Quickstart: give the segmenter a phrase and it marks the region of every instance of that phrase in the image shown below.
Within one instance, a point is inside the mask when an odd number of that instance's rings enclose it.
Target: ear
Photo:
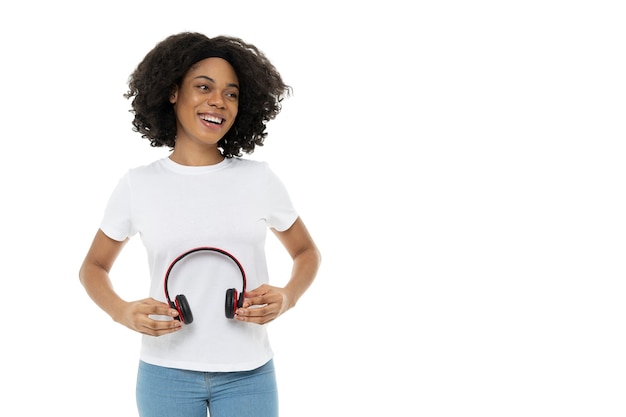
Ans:
[[[176,104],[177,98],[178,88],[176,85],[173,89],[171,94],[169,100],[171,104]]]

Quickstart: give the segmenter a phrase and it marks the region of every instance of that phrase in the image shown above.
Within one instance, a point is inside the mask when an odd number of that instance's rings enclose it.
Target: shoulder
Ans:
[[[170,171],[168,168],[168,158],[161,158],[150,163],[133,167],[128,170],[127,175],[134,177],[151,176],[158,173],[162,173]]]
[[[268,162],[257,160],[247,159],[239,157],[231,158],[230,165],[236,169],[242,171],[259,174],[263,172],[267,172],[270,170]]]
[[[234,157],[230,159],[233,166],[243,167],[251,169],[263,169],[268,166],[268,163],[265,161],[249,159],[241,157]]]
[[[161,158],[150,163],[142,165],[138,165],[130,168],[128,171],[130,173],[141,173],[148,172],[156,170],[161,166],[165,163],[164,162],[165,158]]]
[[[165,172],[163,160],[161,159],[147,164],[134,166],[126,170],[126,171],[121,178],[120,182],[125,182],[129,184],[138,184],[153,181]]]

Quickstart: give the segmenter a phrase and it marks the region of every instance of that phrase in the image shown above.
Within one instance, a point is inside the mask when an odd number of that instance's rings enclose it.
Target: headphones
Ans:
[[[216,252],[224,255],[234,261],[241,273],[243,282],[243,288],[240,295],[235,288],[231,288],[226,291],[225,308],[225,316],[229,319],[233,319],[237,308],[241,308],[243,304],[246,287],[246,277],[245,272],[240,262],[232,255],[225,250],[214,247],[197,247],[186,252],[180,255],[172,262],[167,271],[164,280],[164,289],[167,302],[171,307],[177,310],[179,314],[176,319],[186,324],[191,324],[193,321],[193,315],[185,295],[181,294],[175,297],[175,302],[170,301],[168,286],[169,275],[175,264],[190,254],[202,251],[207,251]]]

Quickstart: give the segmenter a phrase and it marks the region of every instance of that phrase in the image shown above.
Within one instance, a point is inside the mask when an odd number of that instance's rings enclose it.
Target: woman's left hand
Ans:
[[[291,297],[286,289],[263,284],[259,287],[251,291],[246,292],[242,308],[237,309],[235,318],[240,321],[262,324],[269,323],[292,307],[291,302]]]

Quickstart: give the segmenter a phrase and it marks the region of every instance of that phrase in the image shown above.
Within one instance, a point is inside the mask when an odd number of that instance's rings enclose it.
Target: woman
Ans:
[[[143,334],[137,381],[137,403],[140,416],[207,416],[207,408],[211,416],[278,416],[278,403],[272,353],[265,326],[294,306],[313,281],[320,264],[320,254],[305,225],[295,209],[284,186],[265,162],[242,159],[242,152],[249,153],[264,143],[266,123],[278,115],[281,101],[290,90],[263,52],[239,39],[225,36],[209,38],[201,34],[187,32],[173,35],[158,43],[145,57],[130,77],[127,98],[132,99],[134,129],[156,147],[170,147],[170,156],[128,171],[113,190],[101,223],[78,274],[82,284],[95,303],[119,323]],[[147,252],[151,279],[149,298],[135,301],[123,300],[114,290],[108,273],[128,239],[139,232]],[[269,286],[264,246],[268,228],[276,235],[293,260],[292,275],[284,287]]]

